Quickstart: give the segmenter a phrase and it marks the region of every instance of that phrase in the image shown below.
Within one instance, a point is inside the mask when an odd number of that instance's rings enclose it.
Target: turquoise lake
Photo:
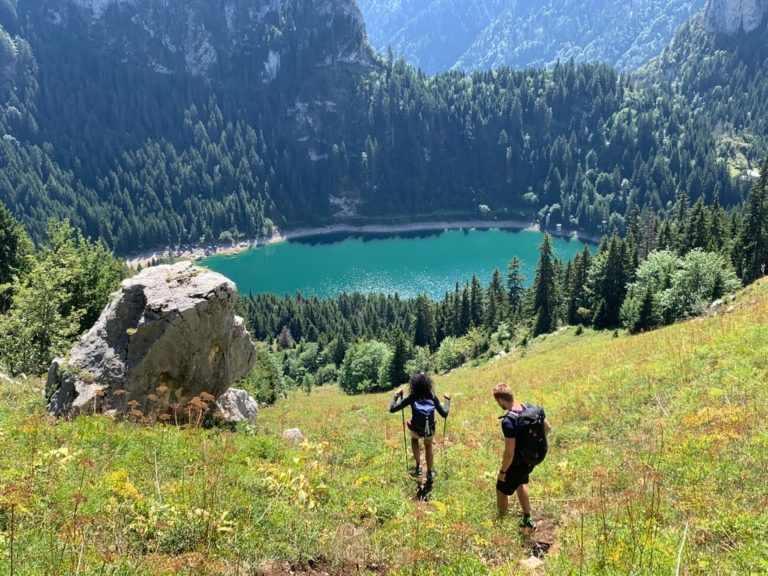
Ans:
[[[539,256],[538,249],[544,235],[534,230],[465,229],[394,234],[348,234],[317,236],[283,242],[250,250],[234,255],[219,255],[204,259],[203,265],[232,279],[242,293],[272,293],[281,295],[299,292],[305,296],[332,297],[344,292],[372,292],[395,293],[407,298],[425,293],[438,300],[458,282],[464,284],[475,273],[486,286],[494,269],[499,268],[506,275],[507,262],[514,256],[521,258],[528,282],[532,281]],[[570,260],[585,244],[575,239],[553,238],[553,248],[557,257]]]

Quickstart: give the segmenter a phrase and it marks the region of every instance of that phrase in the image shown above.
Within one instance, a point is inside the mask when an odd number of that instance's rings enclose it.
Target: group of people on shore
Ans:
[[[500,383],[493,390],[493,396],[498,406],[506,412],[499,417],[504,441],[504,450],[496,484],[497,505],[499,517],[505,517],[509,509],[509,497],[516,493],[522,512],[521,527],[536,528],[532,518],[528,486],[531,472],[547,455],[547,436],[552,428],[542,407],[518,402],[508,384]],[[407,397],[403,387],[395,393],[390,406],[390,413],[396,413],[410,406],[411,418],[405,425],[410,433],[411,448],[415,463],[412,474],[419,479],[422,475],[420,442],[423,442],[426,462],[426,483],[432,483],[437,475],[434,466],[433,440],[435,433],[435,411],[446,420],[450,412],[451,396],[444,393],[444,406],[435,392],[433,379],[423,371],[410,377]]]

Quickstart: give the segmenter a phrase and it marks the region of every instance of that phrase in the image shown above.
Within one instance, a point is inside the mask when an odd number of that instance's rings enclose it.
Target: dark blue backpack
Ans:
[[[513,420],[517,431],[516,440],[516,446],[513,464],[517,465],[521,464],[532,467],[541,463],[546,457],[548,450],[548,445],[544,427],[545,412],[541,407],[523,404],[523,411],[519,413],[511,411],[504,417]]]
[[[412,421],[412,429],[418,433],[425,436],[432,436],[435,430],[435,404],[433,399],[418,399],[413,402]]]

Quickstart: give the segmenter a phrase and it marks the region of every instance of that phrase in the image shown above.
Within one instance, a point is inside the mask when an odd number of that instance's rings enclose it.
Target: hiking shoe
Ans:
[[[426,478],[428,482],[433,482],[437,474],[436,473],[434,470],[430,470],[427,472],[427,476]]]
[[[520,527],[527,528],[535,529],[536,528],[536,524],[532,519],[530,516],[525,516],[525,515],[521,518],[520,523]]]
[[[422,468],[420,464],[419,464],[415,466],[415,468],[411,474],[412,476],[416,477],[420,477],[422,473]]]

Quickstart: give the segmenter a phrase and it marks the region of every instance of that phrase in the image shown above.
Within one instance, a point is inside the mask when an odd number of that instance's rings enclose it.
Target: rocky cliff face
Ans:
[[[258,71],[268,83],[280,74],[282,60],[300,53],[317,66],[327,66],[339,63],[372,64],[372,54],[368,46],[363,18],[354,0],[307,0],[296,3],[273,0],[43,0],[42,5],[47,23],[79,35],[85,32],[89,40],[105,44],[125,62],[144,62],[158,73],[169,74],[183,71],[198,77],[239,71],[259,61]],[[21,0],[22,12],[36,12],[40,9],[39,0]],[[334,42],[317,42],[326,34],[332,35]]]
[[[742,32],[749,33],[759,28],[764,22],[768,16],[768,0],[710,0],[707,6],[705,16],[707,27],[710,31],[730,35]]]

